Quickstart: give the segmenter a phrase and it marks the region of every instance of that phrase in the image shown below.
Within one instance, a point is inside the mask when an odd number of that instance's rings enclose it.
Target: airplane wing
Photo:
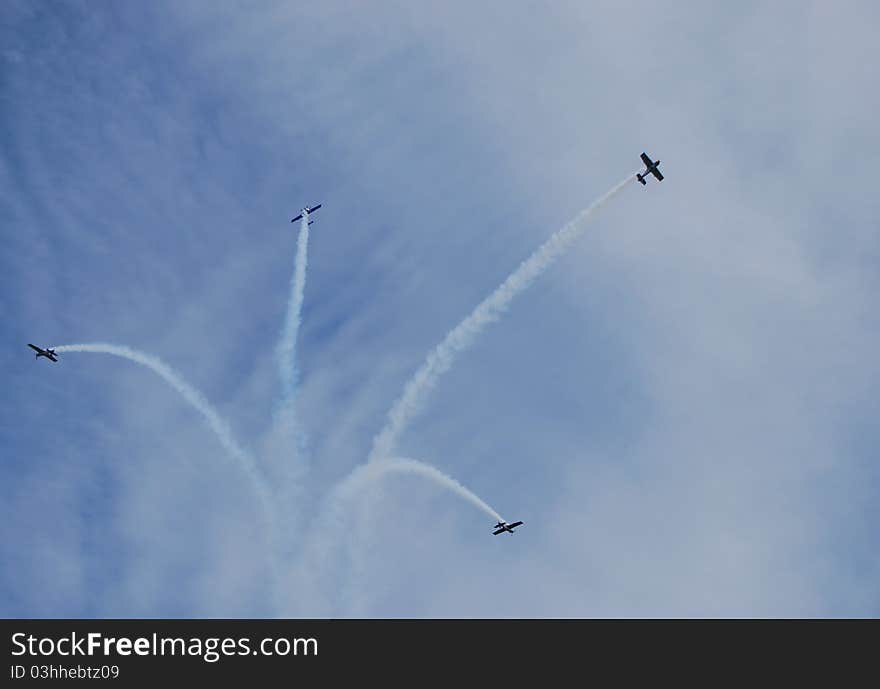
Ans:
[[[28,347],[32,348],[35,351],[40,352],[44,351],[38,347],[30,343],[28,343]]]
[[[52,355],[50,354],[46,356],[52,361],[55,362],[59,361],[56,359],[54,355]]]
[[[649,158],[645,152],[642,152],[640,157],[644,164],[649,167],[653,165],[653,161]]]
[[[494,531],[493,530],[493,535],[497,535],[504,532],[505,530],[504,528],[500,528]]]
[[[306,207],[304,210],[309,214],[321,208],[323,204],[319,204],[310,208]],[[301,214],[292,219],[291,222],[294,222],[298,220],[302,219],[303,215]]]
[[[511,529],[521,525],[524,523],[522,521],[518,521],[508,525]]]
[[[656,167],[655,168],[651,170],[652,174],[659,180],[663,180],[664,178],[662,174]]]

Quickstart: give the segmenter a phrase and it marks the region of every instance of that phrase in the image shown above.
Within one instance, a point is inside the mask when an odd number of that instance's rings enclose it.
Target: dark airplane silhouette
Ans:
[[[506,523],[502,520],[497,523],[494,528],[493,535],[497,535],[501,533],[506,532],[513,534],[515,528],[523,524],[523,521],[517,521],[511,524]]]
[[[313,212],[321,208],[322,204],[319,204],[310,208],[307,206],[303,208],[300,214],[292,219],[291,222],[294,222],[301,219],[305,215],[307,216]],[[309,221],[309,224],[312,224],[313,221]]]
[[[28,346],[36,352],[35,358],[44,357],[54,362],[58,361],[56,357],[54,349],[42,349],[32,344],[28,343]]]
[[[642,173],[637,174],[638,181],[644,185],[647,185],[646,178],[649,172],[651,174],[659,180],[663,180],[664,176],[659,171],[658,167],[660,163],[659,158],[655,163],[644,151],[641,155],[641,159],[646,166],[646,170]]]

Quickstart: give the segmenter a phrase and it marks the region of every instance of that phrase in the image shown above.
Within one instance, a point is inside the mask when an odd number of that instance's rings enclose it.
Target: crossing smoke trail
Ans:
[[[361,465],[351,472],[344,480],[337,484],[326,499],[301,552],[299,567],[298,593],[304,589],[310,592],[309,598],[313,601],[320,599],[321,595],[318,589],[332,579],[327,569],[330,562],[333,545],[338,542],[335,534],[345,531],[351,531],[351,525],[346,523],[345,514],[354,499],[373,484],[390,474],[409,474],[427,479],[445,488],[497,521],[504,521],[501,515],[492,507],[472,491],[453,478],[431,465],[415,459],[398,457],[383,459]],[[362,554],[349,543],[354,569],[360,569]],[[352,595],[349,591],[343,593],[343,598]],[[307,611],[305,615],[313,615],[313,611]]]
[[[411,420],[420,410],[428,393],[432,390],[440,376],[450,368],[457,354],[467,349],[481,332],[485,326],[494,321],[506,310],[514,298],[528,287],[557,259],[570,248],[583,232],[587,220],[603,205],[618,193],[636,177],[634,173],[616,185],[553,235],[528,258],[492,293],[485,299],[431,351],[422,365],[405,386],[403,393],[395,402],[389,411],[386,425],[376,437],[367,462],[374,462],[390,454],[399,436]]]
[[[412,474],[426,479],[450,491],[484,512],[490,517],[500,522],[505,521],[500,514],[473,492],[451,477],[429,464],[406,458],[394,458],[379,460],[361,465],[344,481],[341,493],[347,497],[363,491],[370,485],[390,473]],[[367,609],[367,602],[358,588],[358,583],[369,579],[366,561],[371,548],[369,543],[370,531],[366,525],[374,521],[372,514],[379,497],[373,494],[365,494],[366,501],[360,503],[355,523],[349,531],[347,547],[350,559],[350,574],[345,585],[341,587],[340,594],[342,609],[353,615],[363,615]]]
[[[247,475],[259,500],[270,536],[270,541],[274,553],[275,533],[271,496],[267,485],[259,473],[253,460],[236,442],[229,427],[219,416],[202,394],[183,380],[174,370],[157,357],[123,346],[104,343],[65,345],[54,347],[57,353],[71,352],[100,353],[120,357],[149,368],[173,388],[193,407],[203,416],[223,447],[236,461]]]
[[[462,321],[429,353],[425,361],[405,386],[402,394],[390,408],[385,426],[375,438],[366,463],[353,470],[334,490],[337,501],[350,494],[384,472],[382,467],[410,465],[386,464],[398,437],[410,421],[420,410],[428,393],[432,390],[440,376],[451,367],[457,354],[467,349],[488,324],[497,320],[515,298],[546,270],[580,237],[589,218],[635,178],[636,174],[632,173],[618,183],[548,239]],[[428,464],[418,463],[422,468],[420,474],[464,496],[456,488],[460,488],[478,501],[479,506],[501,522],[501,517],[470,491]],[[335,524],[338,529],[342,523],[338,513],[339,508],[331,503],[330,511],[316,529],[322,534],[329,528],[326,524]],[[352,541],[349,545],[355,571],[359,568],[361,550]],[[356,524],[354,530],[357,541],[363,541],[363,532]],[[369,467],[378,467],[379,474],[370,473]],[[326,541],[319,547],[328,548]],[[360,519],[360,525],[369,519]]]
[[[405,473],[423,477],[440,485],[479,509],[497,521],[504,521],[499,513],[473,492],[451,477],[429,464],[411,458],[384,458],[377,461],[361,464],[333,489],[327,499],[306,546],[303,559],[307,561],[314,559],[314,551],[326,549],[332,540],[325,538],[327,531],[341,524],[344,508],[354,497],[374,482],[391,473]]]

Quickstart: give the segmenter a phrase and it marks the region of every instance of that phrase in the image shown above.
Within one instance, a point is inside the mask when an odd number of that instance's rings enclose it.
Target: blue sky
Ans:
[[[396,3],[265,3],[5,3],[0,26],[0,317],[5,394],[0,399],[0,613],[7,617],[128,616],[391,616],[396,617],[875,616],[880,612],[877,441],[880,332],[875,315],[880,204],[874,188],[878,8],[872,3],[554,3]],[[492,537],[487,516],[455,495],[415,476],[388,476],[346,507],[327,534],[316,528],[333,488],[365,459],[391,405],[429,350],[546,238],[637,166],[642,149],[663,160],[663,184],[631,185],[600,212],[580,240],[459,358],[398,442],[399,454],[429,462],[463,483],[505,516],[526,521],[515,537]],[[157,355],[205,394],[264,471],[278,499],[280,588],[270,593],[270,551],[253,490],[201,418],[161,379],[131,362],[101,355],[66,353],[58,364],[32,360],[24,343],[113,342]],[[297,364],[302,377],[296,409],[308,451],[282,447],[269,432],[280,389],[274,355],[287,304],[297,228],[288,222],[305,203],[316,203]],[[317,538],[321,557],[303,555]]]

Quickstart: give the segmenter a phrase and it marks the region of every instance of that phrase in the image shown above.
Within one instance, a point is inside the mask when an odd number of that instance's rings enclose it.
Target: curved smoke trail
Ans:
[[[386,475],[392,473],[410,474],[422,477],[450,491],[479,509],[498,522],[505,521],[501,515],[473,492],[451,477],[429,464],[401,457],[379,460],[359,466],[340,486],[342,495],[349,499],[356,493],[364,491],[369,485],[378,481]],[[369,543],[370,531],[367,525],[374,521],[372,514],[376,504],[375,496],[367,494],[368,499],[358,505],[358,515],[349,531],[347,546],[350,560],[350,575],[340,589],[340,605],[344,614],[363,615],[367,610],[367,602],[357,584],[370,579],[366,561],[371,548]]]
[[[432,390],[440,376],[451,367],[457,354],[468,348],[482,331],[485,326],[494,321],[506,310],[514,298],[528,287],[568,249],[582,233],[588,219],[603,205],[618,193],[636,177],[632,174],[620,182],[554,234],[529,257],[493,292],[485,299],[430,352],[422,365],[407,383],[402,394],[394,403],[388,413],[386,425],[375,438],[367,463],[373,462],[391,453],[398,437],[412,419],[421,409],[428,393]]]
[[[100,353],[120,357],[149,368],[173,388],[193,407],[203,416],[225,450],[232,456],[247,475],[258,498],[269,533],[269,539],[274,551],[276,534],[271,495],[267,485],[258,471],[254,461],[236,442],[230,428],[211,406],[203,394],[184,381],[172,368],[156,357],[128,347],[104,343],[89,343],[58,346],[54,348],[57,353],[71,352]],[[273,571],[275,567],[274,557],[272,561]],[[277,576],[277,572],[273,572],[273,576]]]
[[[449,490],[498,521],[504,521],[499,513],[472,491],[453,478],[431,465],[414,459],[399,457],[397,458],[387,458],[359,466],[340,483],[334,493],[336,500],[350,500],[352,496],[366,488],[369,484],[382,478],[385,474],[392,473],[410,474],[426,478]]]
[[[383,466],[410,466],[392,463],[385,465],[397,439],[413,417],[421,410],[427,395],[436,384],[439,377],[451,367],[457,355],[468,348],[487,325],[500,317],[514,299],[555,262],[582,234],[587,220],[602,206],[629,184],[637,176],[633,173],[622,180],[549,238],[463,320],[429,353],[425,361],[404,387],[404,391],[389,410],[386,424],[374,439],[372,448],[366,463],[354,469],[333,491],[338,503],[330,505],[325,522],[342,526],[339,504],[344,497],[383,473]],[[471,495],[470,491],[429,465],[418,463],[425,469],[418,473],[448,488],[452,488],[443,476]],[[499,520],[504,520],[483,502],[480,507]],[[356,569],[359,552],[352,542],[350,546]],[[329,544],[319,537],[317,546],[327,549]],[[320,522],[317,528],[321,534],[329,528]],[[379,473],[375,474],[368,469],[375,466]],[[355,527],[355,536],[360,531]]]
[[[390,474],[408,474],[425,478],[448,490],[495,520],[504,521],[500,513],[472,491],[453,478],[429,464],[414,459],[399,457],[386,458],[359,466],[333,488],[327,497],[302,550],[299,567],[300,585],[311,592],[311,598],[316,601],[321,597],[321,587],[331,580],[331,574],[328,570],[334,547],[338,542],[338,534],[352,530],[345,516],[353,499],[372,484]],[[361,553],[352,548],[353,544],[348,543],[354,564],[357,569]]]

